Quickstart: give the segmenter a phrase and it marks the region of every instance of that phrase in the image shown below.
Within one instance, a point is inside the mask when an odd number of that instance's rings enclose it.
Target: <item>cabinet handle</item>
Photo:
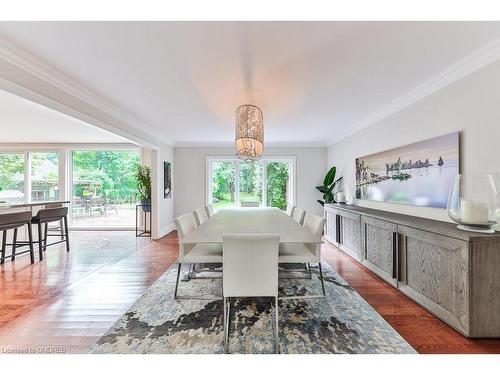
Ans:
[[[399,265],[398,248],[398,234],[397,232],[393,232],[393,267],[392,278],[394,279],[398,279],[399,277],[399,268],[398,263]]]

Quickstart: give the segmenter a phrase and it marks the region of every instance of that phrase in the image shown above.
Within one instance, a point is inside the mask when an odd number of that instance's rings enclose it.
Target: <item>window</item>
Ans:
[[[30,152],[31,174],[31,202],[48,201],[54,201],[59,199],[59,175],[58,170],[59,160],[57,152]]]
[[[212,203],[215,209],[234,206],[236,205],[236,162],[232,161],[213,161],[211,164],[211,171],[210,192],[209,202]]]
[[[13,202],[25,202],[25,153],[0,153],[0,201]]]
[[[262,164],[258,162],[240,162],[239,165],[240,176],[239,183],[239,199],[240,203],[246,202],[249,203],[255,203],[259,205],[257,206],[262,206]]]
[[[261,207],[275,207],[285,210],[288,203],[294,203],[294,167],[295,159],[291,157],[283,158],[264,159],[257,162],[246,162],[231,158],[217,158],[207,157],[207,202],[213,204],[214,209],[239,206],[246,202],[251,202]]]
[[[267,171],[266,201],[268,207],[277,207],[283,210],[286,210],[287,204],[291,201],[290,194],[291,190],[289,185],[290,167],[290,162],[278,161],[276,162],[268,162],[266,166]]]
[[[72,154],[72,213],[71,217],[73,226],[80,227],[131,227],[135,225],[135,204],[139,195],[135,178],[136,166],[140,161],[140,154],[138,150],[74,150]]]

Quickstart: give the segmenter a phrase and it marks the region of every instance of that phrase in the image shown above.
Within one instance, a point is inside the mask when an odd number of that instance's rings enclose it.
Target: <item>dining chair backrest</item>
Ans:
[[[248,297],[252,296],[267,297],[277,297],[278,293],[278,266],[279,234],[229,234],[223,236],[223,295],[226,297]]]
[[[68,212],[68,208],[66,207],[60,207],[58,208],[46,208],[39,210],[36,216],[37,219],[42,223],[47,223],[61,220],[62,219],[67,216]]]
[[[292,214],[292,219],[302,225],[304,220],[304,217],[306,213],[306,211],[300,208],[296,207],[295,207]]]
[[[197,226],[198,226],[204,223],[207,219],[207,213],[205,208],[204,207],[194,210],[193,213],[195,218],[195,222]]]
[[[259,202],[255,201],[249,201],[245,202],[241,202],[241,207],[259,207]]]
[[[24,225],[31,222],[31,211],[23,211],[25,212],[10,213],[4,214],[0,214],[0,230],[13,229]]]
[[[303,226],[320,238],[323,233],[325,222],[325,218],[318,215],[312,214],[307,213],[305,216]]]
[[[190,233],[195,230],[196,226],[194,217],[192,213],[188,213],[178,217],[174,220],[176,226],[179,242],[179,258],[182,259],[185,254],[185,247],[180,241],[186,236]]]
[[[295,206],[292,204],[288,204],[286,210],[287,216],[288,214],[291,218],[292,217]]]
[[[205,207],[207,216],[209,218],[213,216],[214,214],[214,209],[212,204],[210,204]]]

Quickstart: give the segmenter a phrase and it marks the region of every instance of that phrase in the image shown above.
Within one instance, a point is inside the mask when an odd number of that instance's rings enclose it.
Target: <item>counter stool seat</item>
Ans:
[[[31,223],[37,225],[38,229],[39,260],[43,260],[43,252],[49,246],[65,242],[67,252],[70,252],[69,237],[69,233],[67,220],[68,208],[66,207],[59,207],[57,208],[46,208],[41,210],[31,219]],[[60,236],[61,240],[53,242],[49,244],[48,241],[49,234],[48,233],[48,224],[54,222],[59,222],[64,224],[64,234],[61,230],[61,233],[53,236]],[[44,231],[42,236],[42,224],[44,224]]]
[[[16,213],[0,214],[0,230],[2,233],[2,243],[0,259],[0,264],[4,264],[5,258],[10,258],[13,262],[16,256],[21,254],[28,253],[30,254],[30,260],[33,265],[34,261],[34,254],[32,232],[31,215],[30,211]],[[26,225],[28,226],[28,241],[18,241],[18,229]],[[7,231],[14,229],[12,244],[7,244]],[[29,250],[15,253],[18,248],[26,245],[29,246]],[[13,246],[11,255],[6,255],[6,247],[9,245]]]

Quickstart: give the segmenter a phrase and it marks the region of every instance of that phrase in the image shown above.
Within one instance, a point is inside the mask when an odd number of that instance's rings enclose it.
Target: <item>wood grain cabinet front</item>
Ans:
[[[470,256],[469,242],[404,226],[397,226],[400,237],[400,267],[398,288],[404,293],[447,323],[466,335],[470,335],[469,324],[470,318],[469,314]]]
[[[363,265],[393,286],[397,286],[397,242],[396,244],[397,225],[391,222],[364,216],[361,219],[361,224],[362,231],[361,236],[364,255]]]
[[[335,245],[338,246],[340,242],[340,218],[338,214],[339,210],[333,208],[326,205],[324,210],[325,222],[325,227],[324,236],[326,240]]]
[[[486,234],[463,231],[456,228],[454,224],[355,206],[333,204],[328,207],[329,212],[335,212],[334,216],[327,216],[327,221],[340,249],[357,260],[388,283],[393,286],[464,335],[473,338],[500,337],[500,234]]]
[[[361,219],[361,215],[342,210],[339,210],[340,222],[340,249],[358,261],[362,261],[363,257],[361,249],[360,233]]]

